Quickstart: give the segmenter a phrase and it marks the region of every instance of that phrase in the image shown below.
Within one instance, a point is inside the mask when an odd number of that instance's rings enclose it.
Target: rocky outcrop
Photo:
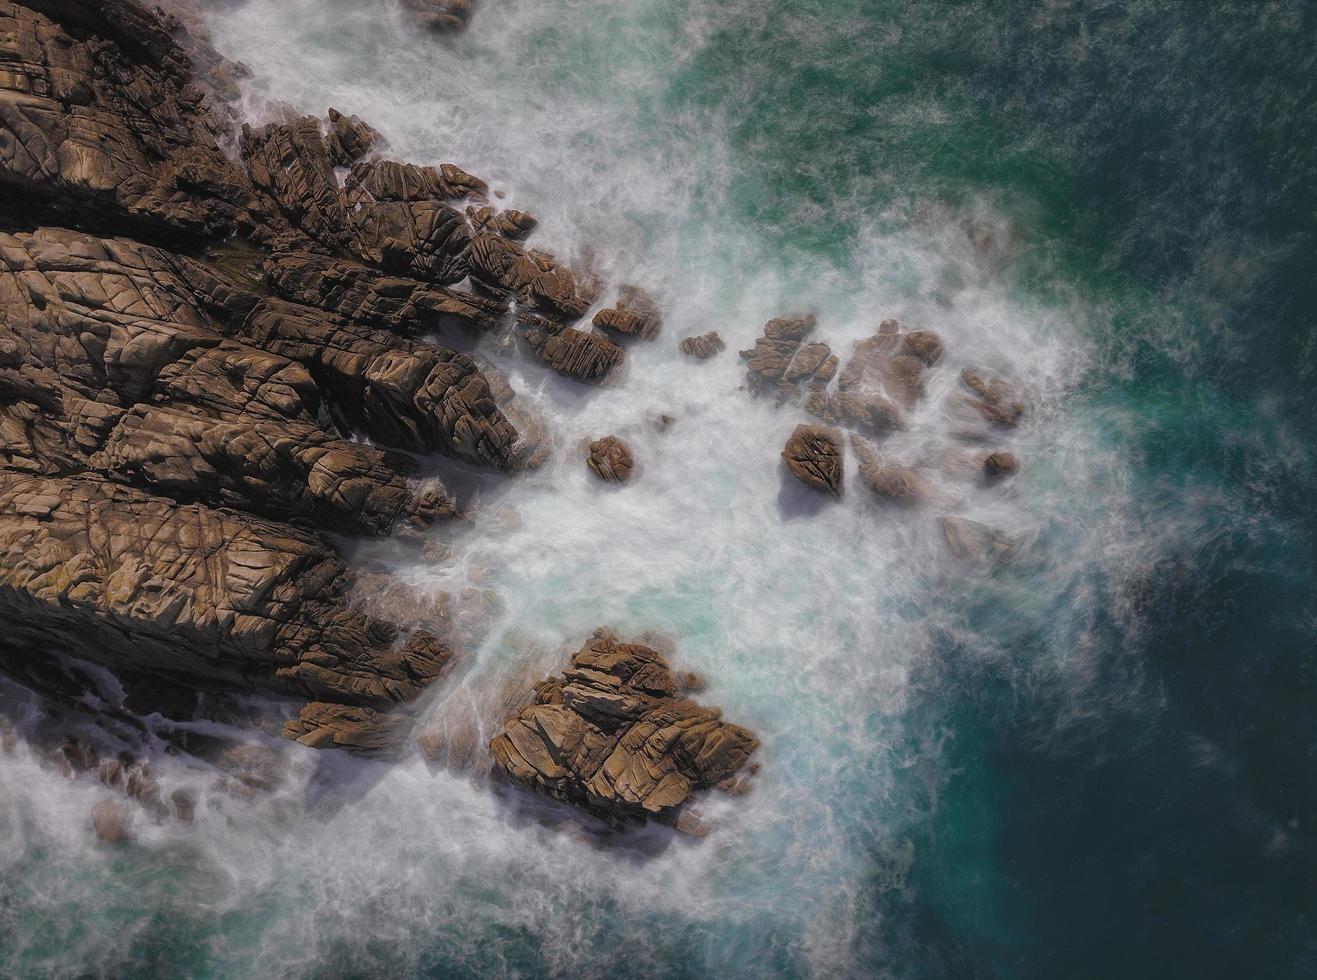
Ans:
[[[703,707],[686,697],[689,679],[676,675],[661,652],[643,644],[623,642],[611,631],[600,629],[586,642],[563,673],[536,686],[533,702],[511,717],[489,744],[498,770],[519,785],[582,808],[614,823],[654,818],[674,825],[695,792],[722,784],[730,786],[759,743],[746,728],[723,721],[717,709]]]
[[[844,444],[839,430],[824,426],[803,424],[797,426],[787,441],[782,456],[790,472],[805,485],[837,496],[841,495],[844,472]]]
[[[128,0],[46,0],[0,4],[0,58],[6,67],[0,81],[0,184],[13,193],[9,207],[88,225],[174,238],[268,233],[269,216],[244,174],[221,153],[216,137],[227,124],[212,113],[191,72],[189,54],[177,38],[182,26]]]
[[[455,203],[483,199],[485,184],[456,166],[418,167],[379,159],[380,135],[361,119],[331,109],[327,123],[307,116],[243,132],[241,164],[220,150],[232,119],[215,99],[238,73],[178,20],[132,0],[0,3],[0,10],[0,259],[0,623],[0,668],[31,688],[76,701],[85,672],[55,669],[51,657],[64,654],[114,672],[125,694],[105,711],[188,715],[199,691],[255,691],[307,701],[285,733],[304,743],[378,752],[400,741],[411,722],[399,711],[441,674],[453,654],[455,621],[443,610],[409,611],[393,600],[398,588],[353,573],[323,531],[363,536],[408,533],[459,515],[457,500],[404,453],[441,453],[501,471],[541,459],[538,426],[513,404],[513,392],[465,354],[419,338],[442,328],[501,329],[511,300],[565,314],[584,309],[587,290],[547,256],[523,251],[528,278],[509,293],[461,291],[477,229]],[[534,228],[530,216],[508,211],[480,223],[514,239]]]
[[[705,334],[688,337],[683,339],[680,346],[683,353],[700,360],[706,360],[715,356],[726,348],[726,344],[716,330]]]
[[[604,482],[619,485],[626,483],[631,477],[635,464],[630,448],[625,442],[614,435],[610,435],[589,443],[586,463],[591,472]]]
[[[616,306],[599,311],[592,320],[594,325],[620,335],[648,340],[655,339],[663,323],[656,302],[648,293],[634,285],[623,285]]]

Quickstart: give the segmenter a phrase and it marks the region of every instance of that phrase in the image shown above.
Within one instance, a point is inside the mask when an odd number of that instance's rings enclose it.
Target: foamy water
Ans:
[[[24,906],[35,938],[7,955],[17,972],[119,971],[158,964],[189,975],[819,975],[871,974],[874,925],[924,856],[918,827],[939,807],[950,728],[940,700],[947,645],[988,661],[1016,659],[1015,636],[1045,637],[1011,673],[1023,690],[1046,683],[1081,703],[1093,663],[1094,598],[1113,581],[1148,567],[1179,530],[1173,519],[1152,531],[1131,516],[1129,462],[1108,436],[1112,418],[1076,408],[1074,393],[1104,357],[1096,341],[1111,313],[1054,269],[1028,210],[985,193],[947,204],[910,174],[860,171],[829,200],[782,200],[782,186],[752,165],[774,133],[746,133],[749,97],[701,95],[718,31],[779,29],[808,47],[808,24],[769,24],[747,4],[485,3],[468,34],[452,40],[421,37],[381,4],[307,0],[256,0],[212,18],[217,48],[251,67],[246,109],[257,120],[284,104],[319,115],[330,105],[363,116],[387,136],[392,156],[420,163],[457,162],[542,220],[531,243],[573,260],[590,255],[609,282],[637,281],[659,297],[666,323],[657,342],[631,344],[623,383],[587,391],[495,348],[481,349],[545,418],[556,452],[544,469],[484,490],[474,531],[458,538],[452,564],[406,563],[398,573],[421,587],[496,592],[502,608],[487,640],[440,685],[432,711],[441,716],[451,699],[480,699],[515,676],[548,674],[596,625],[671,634],[679,662],[709,679],[705,698],[760,735],[762,771],[750,796],[702,801],[715,832],[699,842],[662,834],[605,847],[576,825],[544,823],[518,799],[410,756],[398,764],[363,763],[292,748],[293,772],[281,791],[245,802],[206,793],[204,780],[163,759],[165,789],[193,781],[204,790],[194,825],[148,824],[129,850],[94,845],[85,817],[97,789],[46,770],[21,748],[0,760],[7,796],[0,814],[9,907]],[[736,349],[749,346],[772,315],[813,309],[821,338],[843,357],[885,317],[942,335],[948,353],[930,376],[928,396],[883,451],[915,463],[947,448],[1012,450],[1024,463],[1020,476],[995,488],[939,474],[940,502],[906,512],[878,506],[859,483],[849,452],[846,496],[822,504],[785,475],[778,454],[804,410],[747,395]],[[1030,397],[1022,427],[982,447],[958,441],[945,403],[965,365],[1007,372]],[[998,571],[966,570],[948,556],[934,521],[944,513],[1038,536],[1028,559]],[[605,488],[586,471],[577,444],[613,432],[628,440],[641,468],[632,486]],[[703,365],[680,355],[679,338],[717,328],[731,349]],[[900,109],[936,128],[938,108],[915,98]],[[902,976],[916,970],[893,949],[881,968]]]

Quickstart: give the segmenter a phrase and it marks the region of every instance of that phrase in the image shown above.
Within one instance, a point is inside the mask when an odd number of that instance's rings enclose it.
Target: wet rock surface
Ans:
[[[599,628],[578,652],[562,675],[537,684],[532,703],[513,715],[489,744],[497,770],[517,784],[582,808],[609,821],[626,822],[653,818],[675,825],[692,794],[735,778],[759,744],[748,729],[723,721],[719,710],[702,706],[687,697],[684,685],[694,679],[675,674],[664,655],[649,645],[624,642],[609,630]]]
[[[197,705],[196,691],[253,691],[306,701],[284,732],[300,742],[376,753],[398,743],[410,728],[405,708],[443,672],[464,634],[443,611],[414,615],[379,599],[395,591],[349,568],[331,536],[415,535],[462,512],[442,477],[421,473],[415,457],[438,454],[503,473],[544,459],[543,429],[506,384],[464,353],[425,338],[439,331],[502,332],[516,322],[533,356],[572,379],[598,384],[623,360],[621,347],[573,325],[601,294],[597,279],[521,243],[537,226],[526,212],[490,208],[486,183],[456,165],[420,166],[384,159],[385,140],[366,120],[331,107],[326,118],[290,117],[236,130],[236,80],[243,72],[210,49],[195,11],[180,5],[185,21],[136,0],[0,3],[0,309],[0,619],[15,626],[0,636],[0,668],[35,691],[76,700],[77,683],[50,663],[54,650],[115,672],[130,693],[121,710],[146,714],[165,703]],[[662,319],[652,299],[634,287],[621,288],[611,329],[651,336]],[[405,1],[417,18],[438,30],[465,26],[472,3]]]
[[[699,360],[708,360],[727,348],[721,336],[715,330],[704,334],[684,338],[680,344],[682,352]]]
[[[607,483],[620,485],[629,481],[635,466],[635,461],[629,446],[616,436],[610,435],[589,443],[586,461],[587,467],[601,480]]]

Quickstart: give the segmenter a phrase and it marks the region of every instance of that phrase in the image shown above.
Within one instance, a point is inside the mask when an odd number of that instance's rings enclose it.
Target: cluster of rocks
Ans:
[[[927,471],[880,452],[877,444],[893,433],[906,429],[908,416],[926,398],[931,374],[943,360],[946,346],[937,334],[926,330],[904,331],[895,320],[884,320],[873,335],[858,343],[838,373],[838,357],[823,342],[805,342],[817,324],[813,315],[803,314],[770,319],[752,348],[739,352],[746,363],[747,387],[754,395],[770,394],[782,402],[799,400],[804,410],[826,424],[799,424],[787,439],[781,455],[788,471],[805,486],[839,497],[843,490],[847,440],[857,457],[859,482],[877,499],[896,505],[911,505],[938,500],[941,494]],[[1026,410],[1020,392],[1006,380],[967,367],[960,374],[958,391],[948,400],[947,411],[961,426],[956,434],[968,441],[981,442],[1018,425]],[[959,557],[980,556],[1008,559],[1019,553],[1019,542],[963,518],[942,517],[940,525],[949,549]],[[988,485],[1016,474],[1020,465],[1010,451],[996,450],[974,456],[968,465]],[[946,458],[952,470],[965,470],[963,454],[953,452]]]
[[[442,328],[493,332],[515,322],[532,353],[555,370],[582,381],[600,381],[624,358],[621,346],[574,326],[602,293],[601,282],[521,243],[536,227],[530,214],[491,206],[484,182],[453,165],[422,167],[382,158],[382,137],[363,120],[338,111],[241,128],[239,160],[226,155],[238,69],[216,54],[195,26],[136,0],[26,0],[0,5],[0,305],[0,548],[0,668],[30,688],[76,701],[88,677],[51,664],[56,652],[111,670],[131,689],[139,678],[156,678],[194,690],[259,691],[306,701],[284,732],[302,743],[374,752],[396,745],[410,724],[400,712],[442,673],[454,654],[453,616],[422,603],[380,603],[382,589],[348,567],[328,533],[359,536],[408,535],[462,515],[455,496],[436,477],[421,478],[411,455],[439,453],[506,473],[537,464],[545,452],[540,433],[505,382],[464,353],[423,338]],[[615,308],[599,313],[601,328],[652,337],[661,320],[651,297],[624,287]],[[437,27],[465,24],[472,4],[407,2]]]
[[[564,673],[536,685],[531,703],[513,714],[489,743],[496,769],[520,786],[582,808],[609,821],[619,823],[652,818],[690,830],[699,826],[683,818],[683,808],[697,791],[715,787],[739,793],[747,788],[740,773],[759,743],[749,730],[722,720],[720,710],[700,705],[687,696],[701,685],[697,676],[675,672],[660,651],[642,643],[625,643],[612,631],[600,628],[573,657]]]

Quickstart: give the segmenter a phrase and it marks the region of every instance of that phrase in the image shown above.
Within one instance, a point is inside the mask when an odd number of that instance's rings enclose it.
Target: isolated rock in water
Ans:
[[[726,345],[720,335],[714,330],[705,334],[688,337],[681,341],[681,349],[685,354],[701,360],[705,360],[713,357],[725,349]]]
[[[1011,428],[1016,426],[1025,412],[1025,406],[1014,386],[998,377],[985,377],[977,371],[967,368],[961,374],[961,383],[970,393],[963,398],[985,420],[1000,427]]]
[[[844,447],[839,430],[824,426],[802,424],[797,426],[787,441],[782,456],[789,470],[795,477],[808,486],[839,496],[842,491],[843,477]]]
[[[622,484],[628,481],[634,468],[634,459],[627,444],[615,436],[611,435],[590,443],[586,466],[602,480],[609,483]]]
[[[459,31],[467,27],[475,8],[475,0],[400,0],[405,8],[414,12],[417,23],[424,28],[441,33]]]
[[[172,804],[175,817],[180,821],[186,823],[191,823],[194,819],[197,803],[196,793],[184,787],[173,791],[169,797]]]
[[[988,454],[983,460],[983,471],[988,480],[995,480],[1010,476],[1018,472],[1019,466],[1018,460],[1011,452],[999,451]]]
[[[112,843],[122,843],[128,841],[131,837],[132,811],[129,805],[121,801],[110,799],[98,801],[92,808],[91,813],[92,825],[97,837],[103,842]]]
[[[578,652],[560,678],[551,678],[537,686],[534,703],[521,709],[489,743],[498,769],[516,783],[619,823],[654,817],[673,824],[694,792],[714,786],[737,774],[759,743],[748,729],[722,721],[718,709],[705,708],[686,698],[665,657],[649,646],[621,642],[612,632],[600,628]]]
[[[1031,541],[1031,535],[1010,535],[984,524],[963,518],[947,516],[939,516],[937,522],[949,551],[956,557],[969,562],[1001,564],[1013,561],[1027,549]]]

